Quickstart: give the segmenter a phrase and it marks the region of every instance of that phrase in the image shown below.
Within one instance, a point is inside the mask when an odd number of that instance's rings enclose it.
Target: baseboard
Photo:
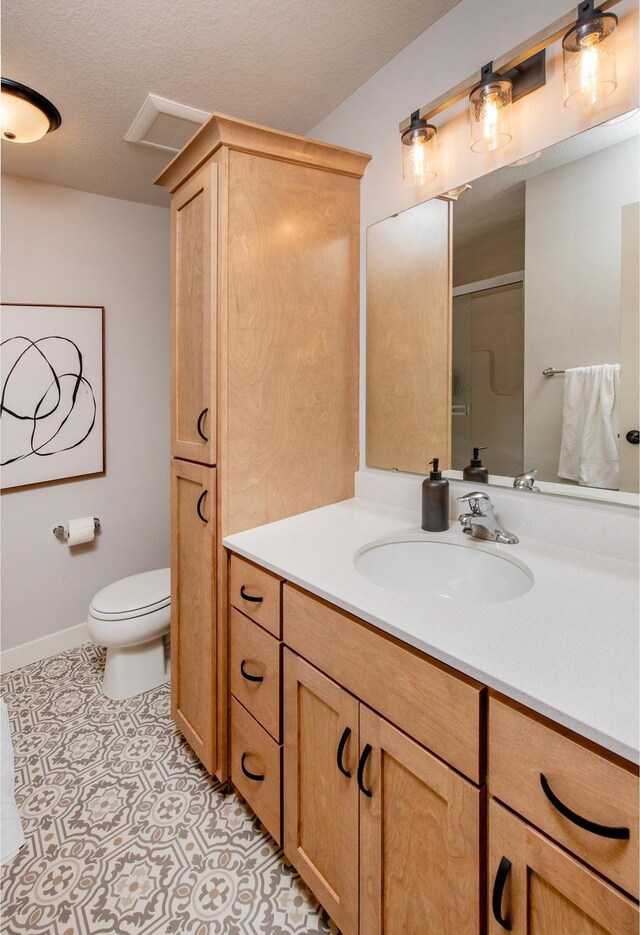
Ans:
[[[86,623],[83,623],[0,652],[0,670],[2,674],[15,670],[31,663],[45,659],[90,641],[89,635]]]

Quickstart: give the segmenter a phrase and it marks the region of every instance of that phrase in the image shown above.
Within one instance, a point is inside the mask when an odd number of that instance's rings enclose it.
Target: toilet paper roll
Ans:
[[[93,541],[95,536],[95,527],[93,515],[69,520],[68,525],[68,537],[67,541],[69,546],[77,545]]]

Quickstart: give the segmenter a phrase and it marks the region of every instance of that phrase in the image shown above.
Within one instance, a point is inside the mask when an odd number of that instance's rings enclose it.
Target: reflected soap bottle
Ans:
[[[489,483],[489,472],[487,467],[483,466],[479,454],[480,451],[485,450],[487,446],[473,448],[473,456],[470,461],[470,464],[463,469],[463,480],[472,481],[476,483]]]
[[[433,467],[428,478],[423,481],[422,488],[422,521],[421,528],[426,531],[433,532],[445,531],[449,529],[449,481],[443,478],[439,466],[439,458],[434,458],[430,463]]]

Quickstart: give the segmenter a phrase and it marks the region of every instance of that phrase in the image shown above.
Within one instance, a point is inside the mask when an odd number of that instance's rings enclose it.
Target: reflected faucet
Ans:
[[[476,538],[487,539],[504,544],[516,544],[520,541],[517,536],[507,531],[497,519],[489,496],[485,492],[476,491],[457,498],[458,502],[468,503],[471,512],[461,514],[458,518],[464,533]]]
[[[540,492],[540,488],[535,485],[535,479],[538,473],[537,469],[533,469],[529,471],[516,476],[513,482],[513,486],[515,489],[532,492]]]

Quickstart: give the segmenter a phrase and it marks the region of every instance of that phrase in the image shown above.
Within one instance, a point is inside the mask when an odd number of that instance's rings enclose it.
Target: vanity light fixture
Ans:
[[[46,98],[38,92],[18,82],[2,77],[1,88],[0,131],[3,139],[18,143],[30,143],[42,138],[49,132],[56,130],[61,124],[61,115],[55,106]]]
[[[511,109],[513,89],[513,82],[508,78],[497,75],[493,70],[493,63],[489,63],[482,68],[480,75],[481,81],[472,91],[469,97],[472,144],[471,148],[475,152],[489,152],[497,150],[511,141]]]
[[[411,124],[401,135],[403,164],[403,177],[405,185],[412,186],[419,186],[434,180],[437,176],[435,168],[437,129],[419,116],[419,112],[415,111],[411,116]]]
[[[607,11],[621,0],[600,0],[599,8],[594,7],[596,0],[583,0],[578,7],[578,20],[574,11],[565,14],[482,69],[479,83],[477,71],[400,122],[399,129],[403,142],[411,142],[411,132],[417,121],[422,127],[430,126],[433,118],[466,99],[470,102],[472,137],[472,151],[490,152],[506,144],[512,135],[509,127],[510,105],[546,83],[546,49],[562,40],[565,81],[565,104],[569,107],[597,102],[616,88],[615,35],[618,17]],[[412,183],[405,174],[406,184],[423,184],[420,180]],[[512,88],[509,102],[509,83]]]
[[[617,86],[615,44],[615,31],[619,21],[615,14],[596,9],[593,0],[584,0],[578,7],[578,19],[562,40],[565,95],[565,107],[589,106],[594,104],[611,94]]]

